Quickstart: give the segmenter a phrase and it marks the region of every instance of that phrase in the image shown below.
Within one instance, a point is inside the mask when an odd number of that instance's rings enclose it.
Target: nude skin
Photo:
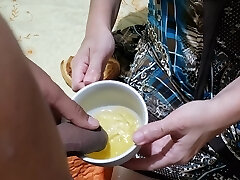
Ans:
[[[91,146],[97,141],[98,133],[89,132],[98,128],[99,124],[97,120],[91,117],[77,104],[68,97],[51,79],[44,71],[24,56],[12,32],[0,15],[0,83],[1,81],[0,95],[0,179],[15,180],[46,180],[50,179],[65,180],[71,179],[66,160],[66,155],[67,147],[63,146],[71,140],[71,144],[76,138],[75,145],[75,149],[69,149],[72,151],[82,151],[87,150],[89,151],[97,147]],[[51,110],[54,110],[59,115],[67,119],[72,123],[67,125],[63,124],[57,129],[55,117]],[[70,133],[74,128],[74,134],[64,133],[67,127]],[[85,134],[89,135],[90,141],[83,137]]]
[[[40,92],[38,86],[31,73],[25,60],[25,58],[15,40],[4,21],[0,19],[1,28],[0,33],[1,40],[0,45],[0,52],[1,56],[0,63],[0,79],[1,83],[0,94],[0,155],[0,179],[6,179],[10,180],[21,179],[29,180],[34,179],[54,179],[65,180],[70,179],[64,152],[60,139],[57,134],[53,117]]]

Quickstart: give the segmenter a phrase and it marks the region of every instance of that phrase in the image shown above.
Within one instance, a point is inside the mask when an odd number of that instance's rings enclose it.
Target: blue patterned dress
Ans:
[[[131,27],[115,34],[117,45],[116,51],[122,46],[128,46],[125,50],[129,59],[131,53],[130,50],[135,54],[129,70],[122,72],[122,76],[125,82],[136,88],[143,97],[148,107],[150,122],[162,119],[175,109],[187,102],[194,100],[194,90],[197,84],[198,79],[201,56],[203,49],[203,0],[149,0],[149,6],[148,21],[144,29],[140,26]],[[217,139],[217,141],[210,143],[203,148],[198,154],[194,156],[190,162],[184,165],[175,165],[151,172],[140,172],[149,176],[162,179],[230,179],[240,179],[240,147],[240,122],[225,130]],[[240,0],[229,0],[224,8],[217,31],[217,41],[214,51],[214,57],[211,61],[211,72],[208,79],[208,83],[204,90],[204,99],[208,99],[213,97],[227,85],[239,76],[240,72]],[[126,40],[132,39],[136,41],[138,36],[140,37],[135,51],[133,43]],[[227,157],[222,158],[225,152]],[[234,160],[235,165],[231,165]],[[219,144],[223,146],[219,148]]]

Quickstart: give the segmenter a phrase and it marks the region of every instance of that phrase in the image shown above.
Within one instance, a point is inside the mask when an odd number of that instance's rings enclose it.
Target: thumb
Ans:
[[[71,64],[72,70],[72,89],[75,91],[77,91],[83,87],[84,87],[84,85],[83,80],[88,68],[89,62],[89,48],[84,46],[83,47],[82,46],[74,57],[72,61],[72,66]]]
[[[94,55],[92,55],[90,60],[89,66],[83,81],[84,81],[84,84],[87,85],[97,81],[101,79],[103,70],[105,66],[104,67],[103,61],[104,63],[104,57],[98,54],[94,53]]]
[[[137,145],[141,145],[153,142],[171,133],[171,124],[169,124],[169,120],[165,119],[158,121],[150,123],[144,126],[136,131],[133,136],[133,140]]]
[[[87,114],[80,105],[79,105],[74,101],[69,98],[62,90],[61,92],[58,96],[57,100],[51,105],[59,111],[62,116],[69,120],[74,124],[80,127],[82,127],[88,129],[97,129],[99,126],[99,122],[95,119]]]

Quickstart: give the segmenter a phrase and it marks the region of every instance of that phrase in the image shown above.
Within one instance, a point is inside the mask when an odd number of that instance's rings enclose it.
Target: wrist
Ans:
[[[101,11],[96,11],[98,12],[90,12],[88,18],[87,22],[86,31],[88,31],[94,29],[98,30],[98,28],[104,27],[110,30],[111,32],[112,27],[111,16],[109,15],[107,15]]]
[[[216,124],[220,129],[224,129],[223,130],[227,128],[238,121],[240,118],[240,106],[236,99],[234,99],[227,97],[223,96],[219,96],[212,99],[210,101],[213,113],[214,113],[216,118],[214,121],[214,123],[218,123]]]
[[[99,26],[93,28],[93,26],[89,26],[86,30],[85,35],[85,39],[90,39],[96,37],[105,37],[106,34],[110,34],[112,33],[110,29],[104,24],[100,24]],[[96,26],[95,24],[94,26]]]

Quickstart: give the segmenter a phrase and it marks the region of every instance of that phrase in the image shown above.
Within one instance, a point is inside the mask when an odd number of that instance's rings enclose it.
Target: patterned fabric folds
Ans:
[[[165,117],[172,111],[187,102],[193,100],[194,89],[196,85],[199,69],[201,54],[203,47],[203,23],[202,19],[203,15],[203,0],[149,0],[149,8],[148,23],[144,26],[137,25],[114,33],[116,44],[116,49],[115,54],[122,64],[121,78],[137,90],[143,97],[148,107],[150,122],[160,120]],[[209,82],[204,91],[204,98],[209,99],[215,95],[232,81],[239,76],[240,68],[240,61],[239,53],[240,49],[231,51],[231,47],[225,45],[231,45],[234,47],[240,43],[239,35],[236,35],[236,42],[232,42],[233,38],[226,32],[231,32],[235,34],[240,31],[240,13],[240,1],[230,0],[224,9],[224,13],[218,27],[223,28],[223,32],[218,29],[217,36],[217,44],[214,52],[215,55],[211,65],[211,72],[209,78]],[[210,145],[206,145],[189,163],[180,166],[176,165],[161,169],[151,173],[147,172],[140,172],[156,178],[166,177],[169,179],[238,179],[240,175],[239,176],[233,173],[228,165]],[[221,136],[225,144],[237,159],[240,155],[240,123],[237,123],[226,130]],[[232,29],[227,29],[222,27],[229,27]]]

